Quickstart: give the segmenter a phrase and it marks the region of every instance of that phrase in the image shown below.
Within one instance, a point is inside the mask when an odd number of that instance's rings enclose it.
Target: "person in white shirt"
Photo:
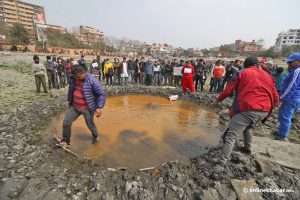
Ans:
[[[121,82],[122,85],[127,85],[128,81],[129,74],[128,73],[128,64],[126,60],[126,57],[123,57],[123,60],[120,64],[120,69],[121,77],[122,81]]]

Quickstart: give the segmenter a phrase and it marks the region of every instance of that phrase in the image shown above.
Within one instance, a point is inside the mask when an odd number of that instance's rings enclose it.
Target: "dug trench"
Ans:
[[[239,152],[237,146],[242,144],[239,140],[233,151],[231,160],[228,162],[225,173],[216,173],[212,171],[213,161],[217,156],[219,147],[216,145],[203,154],[192,159],[181,161],[170,161],[143,171],[132,168],[107,170],[107,167],[83,157],[77,157],[65,152],[42,140],[41,132],[49,125],[52,118],[62,113],[67,107],[65,91],[60,93],[56,93],[43,100],[35,100],[23,110],[18,110],[7,120],[0,123],[0,141],[1,145],[0,166],[0,199],[26,199],[30,200],[39,199],[87,199],[91,200],[102,199],[246,199],[299,199],[300,178],[299,180],[299,145],[292,143],[276,142],[271,139],[271,133],[277,129],[276,111],[272,114],[273,120],[262,126],[256,128],[254,132],[253,145],[254,155],[249,156]],[[165,89],[154,87],[135,86],[121,87],[105,87],[107,96],[119,96],[133,94],[138,94],[160,96],[166,98],[171,95],[179,95],[180,100],[192,102],[202,106],[210,106],[217,96],[210,94],[199,94],[199,93],[183,95],[180,89]],[[227,111],[231,104],[231,100],[225,100],[217,110],[219,123],[225,125],[229,119]],[[293,190],[285,193],[278,192],[248,193],[243,188],[258,188],[263,189],[268,188]],[[287,154],[279,156],[275,149],[284,149]],[[299,132],[299,122],[295,122],[292,131]],[[299,120],[298,114],[294,120]]]

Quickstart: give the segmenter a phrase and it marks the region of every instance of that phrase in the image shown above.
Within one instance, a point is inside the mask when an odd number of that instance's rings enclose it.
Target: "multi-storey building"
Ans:
[[[34,41],[36,37],[36,31],[35,24],[38,20],[39,23],[46,23],[44,7],[42,6],[37,5],[20,1],[21,0],[0,0],[0,21],[4,22],[4,26],[13,26],[14,23],[18,23],[23,25],[28,31],[30,33],[30,37],[32,41]]]
[[[276,38],[275,49],[277,51],[281,51],[282,47],[282,46],[286,45],[287,46],[296,45],[300,45],[300,29],[290,29],[286,32],[283,32],[279,33],[277,39]]]
[[[248,42],[240,40],[236,40],[234,46],[234,50],[240,53],[241,54],[255,53],[261,51],[263,48],[263,46],[259,44],[254,40],[250,42]]]
[[[102,32],[97,29],[91,27],[85,26],[80,26],[79,29],[78,33],[75,33],[76,38],[85,44],[90,46],[91,45],[98,43],[102,40],[104,35],[103,32]]]

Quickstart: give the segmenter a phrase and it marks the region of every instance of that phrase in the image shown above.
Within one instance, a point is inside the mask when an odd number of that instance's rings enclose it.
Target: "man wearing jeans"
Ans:
[[[132,83],[134,83],[135,71],[135,64],[133,60],[133,58],[130,58],[127,63],[128,69],[129,81]]]
[[[247,57],[244,63],[245,69],[239,72],[227,86],[217,99],[213,106],[216,106],[235,91],[235,97],[231,112],[230,114],[231,118],[229,122],[228,127],[223,136],[223,142],[217,164],[214,168],[214,172],[223,172],[225,164],[230,157],[233,148],[238,135],[244,134],[244,146],[241,151],[248,154],[251,154],[251,149],[252,137],[251,128],[261,121],[265,119],[274,107],[278,107],[279,103],[279,97],[275,87],[274,79],[266,72],[258,68],[258,59],[255,57]]]
[[[70,82],[68,94],[68,100],[70,106],[66,114],[63,124],[63,138],[60,143],[62,146],[66,147],[70,144],[71,130],[72,123],[81,115],[83,115],[85,119],[86,123],[88,127],[92,133],[93,137],[93,143],[99,142],[99,134],[95,125],[94,121],[93,116],[100,117],[102,113],[102,110],[105,104],[105,94],[103,89],[99,81],[95,77],[90,74],[86,73],[84,67],[76,65],[72,69],[72,77],[70,78]]]

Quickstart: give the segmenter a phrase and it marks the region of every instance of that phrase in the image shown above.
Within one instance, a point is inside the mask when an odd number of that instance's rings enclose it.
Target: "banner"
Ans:
[[[182,68],[182,65],[181,67],[174,67],[173,75],[178,76],[182,76],[181,72]]]

